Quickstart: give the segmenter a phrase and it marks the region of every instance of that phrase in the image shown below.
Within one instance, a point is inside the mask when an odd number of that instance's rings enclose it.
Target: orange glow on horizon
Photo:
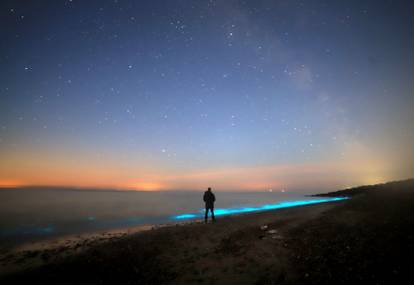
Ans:
[[[157,191],[165,189],[165,185],[164,187],[162,184],[151,182],[138,182],[140,183],[135,183],[125,186],[127,187],[122,187],[120,188],[125,188],[129,190],[146,191]]]
[[[379,157],[374,156],[364,145],[356,143],[348,146],[346,150],[347,155],[343,160],[329,161],[318,161],[303,163],[290,163],[270,165],[264,165],[229,167],[217,167],[190,169],[179,169],[169,168],[160,162],[149,164],[145,162],[130,162],[120,161],[110,158],[103,160],[94,160],[84,156],[59,155],[27,151],[27,152],[6,153],[0,167],[0,187],[47,186],[104,189],[114,189],[138,191],[181,190],[195,190],[210,187],[214,189],[230,191],[262,191],[282,189],[296,189],[323,188],[332,190],[348,185],[359,185],[381,181],[389,180],[388,169],[388,164]]]
[[[0,188],[14,188],[26,186],[24,183],[14,180],[0,180]]]

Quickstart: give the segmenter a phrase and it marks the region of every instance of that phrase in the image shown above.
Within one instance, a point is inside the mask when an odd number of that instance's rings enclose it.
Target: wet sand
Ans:
[[[168,226],[152,229],[113,233],[102,233],[74,239],[70,242],[63,240],[45,243],[41,246],[24,247],[12,250],[0,256],[0,271],[3,284],[17,284],[23,282],[34,284],[264,284],[347,284],[355,283],[376,284],[400,284],[408,276],[414,260],[414,182],[411,180],[399,183],[375,186],[348,194],[353,196],[350,200],[220,218],[216,224],[205,224],[198,222],[182,225]]]

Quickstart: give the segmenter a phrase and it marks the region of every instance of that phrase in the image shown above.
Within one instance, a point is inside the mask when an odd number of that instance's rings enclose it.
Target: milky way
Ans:
[[[332,189],[407,177],[413,174],[413,109],[414,25],[409,1],[72,1],[1,1],[0,50],[0,186],[47,185],[154,190],[206,188],[209,184],[219,190],[251,190]]]

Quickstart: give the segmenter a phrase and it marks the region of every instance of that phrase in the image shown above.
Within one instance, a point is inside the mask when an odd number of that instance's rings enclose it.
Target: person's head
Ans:
[[[208,187],[207,191],[211,192],[211,187]]]

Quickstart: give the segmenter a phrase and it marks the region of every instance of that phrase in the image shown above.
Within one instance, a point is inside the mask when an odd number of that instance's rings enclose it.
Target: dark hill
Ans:
[[[407,190],[414,187],[414,179],[408,179],[406,180],[389,182],[381,184],[369,185],[362,186],[351,188],[330,192],[312,195],[310,196],[317,197],[328,197],[349,196],[353,196],[367,193],[369,191],[380,191],[384,190],[391,191],[397,189],[400,191]]]

